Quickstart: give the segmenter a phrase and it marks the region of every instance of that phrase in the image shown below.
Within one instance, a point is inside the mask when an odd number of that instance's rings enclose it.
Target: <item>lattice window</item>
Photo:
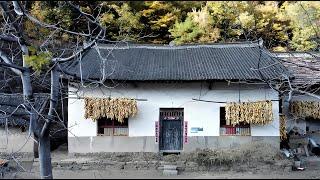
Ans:
[[[98,135],[103,136],[128,136],[129,129],[128,128],[128,118],[125,118],[123,123],[118,122],[117,120],[112,120],[108,118],[102,118],[98,120]]]

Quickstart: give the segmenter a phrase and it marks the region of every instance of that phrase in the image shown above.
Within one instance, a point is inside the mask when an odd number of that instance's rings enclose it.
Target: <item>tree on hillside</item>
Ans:
[[[198,11],[189,12],[186,19],[177,20],[174,25],[169,31],[175,42],[179,44],[187,43],[220,42],[230,42],[248,40],[257,40],[260,38],[264,39],[265,44],[268,49],[281,51],[290,50],[306,51],[309,50],[319,50],[319,30],[318,26],[320,17],[319,13],[320,2],[288,2],[280,3],[276,1],[213,1],[209,2]],[[205,17],[206,25],[199,23],[198,17]]]
[[[194,9],[193,8],[193,12],[188,13],[187,17],[185,21],[181,23],[176,22],[173,28],[169,30],[169,31],[175,39],[175,42],[178,44],[188,43],[199,42],[216,42],[220,37],[220,29],[214,26],[216,23],[211,17],[208,10],[208,6],[205,6],[205,7],[198,11]]]
[[[101,14],[101,21],[108,30],[110,35],[109,37],[114,40],[126,38],[129,40],[140,42],[167,43],[171,40],[168,30],[172,27],[175,21],[180,20],[186,16],[186,12],[192,11],[192,8],[199,8],[203,2],[185,2],[163,1],[135,1],[131,2],[104,2],[105,6],[111,9]],[[121,32],[124,32],[125,36],[121,35]]]
[[[320,23],[320,1],[303,1],[301,2],[285,2],[281,7],[282,12],[284,16],[288,17],[290,20],[290,26],[292,30],[291,37],[292,35],[292,39],[290,42],[290,47],[298,51],[309,51],[307,50],[319,51],[320,37],[320,31],[319,27]]]
[[[319,10],[319,2],[300,2],[294,1],[290,2],[282,1],[178,1],[114,1],[98,2],[80,1],[75,3],[84,12],[98,18],[102,25],[106,30],[106,37],[111,40],[115,40],[124,39],[140,43],[156,43],[167,44],[172,41],[174,41],[179,44],[188,43],[198,43],[229,42],[242,41],[247,39],[252,40],[263,38],[268,49],[285,51],[286,50],[317,50],[319,42],[318,28]],[[59,26],[71,31],[77,31],[81,32],[86,31],[88,25],[85,20],[72,21],[72,19],[77,19],[77,14],[67,7],[59,8],[57,1],[49,2],[44,1],[34,2],[27,2],[26,7],[32,15],[45,22],[54,24],[59,21]],[[69,41],[70,35],[63,31],[55,34],[58,39],[64,39],[63,44]],[[38,31],[33,30],[34,25],[31,22],[26,25],[32,30],[26,31],[31,36],[36,36]],[[46,34],[50,32],[45,28],[41,28],[41,33]],[[205,17],[206,24],[199,22],[200,19]]]

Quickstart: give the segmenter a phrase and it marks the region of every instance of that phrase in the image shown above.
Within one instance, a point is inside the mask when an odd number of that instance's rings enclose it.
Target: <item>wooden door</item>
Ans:
[[[167,152],[172,152],[181,151],[183,147],[183,109],[181,108],[167,109],[161,108],[160,111],[160,132],[159,147],[160,151]]]

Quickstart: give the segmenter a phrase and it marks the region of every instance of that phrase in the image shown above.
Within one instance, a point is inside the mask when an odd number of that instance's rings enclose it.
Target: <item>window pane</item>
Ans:
[[[113,128],[104,128],[104,135],[107,136],[112,136],[113,134]]]
[[[220,127],[224,127],[222,126],[226,125],[225,112],[225,107],[220,107]]]
[[[114,128],[114,136],[127,136],[128,134],[128,128]]]

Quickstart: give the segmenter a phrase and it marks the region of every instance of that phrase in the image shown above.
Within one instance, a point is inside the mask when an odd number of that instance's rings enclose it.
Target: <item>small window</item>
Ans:
[[[225,107],[220,107],[220,127],[222,127],[226,125],[225,112]]]
[[[229,136],[250,136],[251,134],[250,124],[239,123],[239,125],[231,126],[233,125],[227,125],[227,123],[225,117],[226,112],[225,111],[225,107],[220,107],[220,135]]]
[[[128,118],[125,118],[123,123],[121,123],[116,120],[112,120],[109,118],[102,118],[98,120],[98,135],[103,136],[128,136]]]

